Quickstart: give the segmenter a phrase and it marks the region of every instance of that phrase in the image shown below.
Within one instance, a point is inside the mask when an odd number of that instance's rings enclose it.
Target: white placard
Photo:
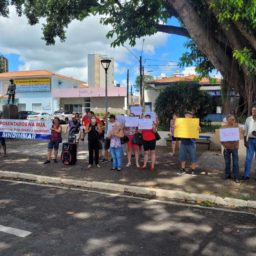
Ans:
[[[138,127],[139,122],[139,118],[137,117],[130,117],[126,116],[125,119],[125,127]]]
[[[240,139],[240,132],[239,128],[221,128],[220,131],[220,141],[222,142],[239,141]]]
[[[131,106],[130,109],[130,113],[135,114],[133,115],[140,116],[142,113],[142,107],[140,106]]]
[[[152,129],[153,125],[153,120],[151,119],[139,119],[139,129],[141,130],[145,130]]]
[[[157,121],[157,116],[155,112],[145,112],[144,116],[149,115],[150,115],[151,119],[155,122]]]
[[[117,115],[119,116],[116,116],[116,121],[122,124],[123,126],[125,123],[125,116],[121,115]]]

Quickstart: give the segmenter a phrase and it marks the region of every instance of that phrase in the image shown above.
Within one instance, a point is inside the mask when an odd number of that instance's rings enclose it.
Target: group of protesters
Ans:
[[[100,169],[100,158],[103,162],[112,160],[112,170],[122,171],[123,163],[123,157],[127,154],[127,162],[126,167],[132,166],[132,155],[135,159],[135,167],[142,169],[146,169],[150,156],[151,160],[150,170],[155,171],[156,155],[156,141],[159,136],[157,132],[158,121],[156,116],[150,129],[139,129],[139,126],[130,127],[116,120],[116,116],[112,114],[106,113],[102,120],[95,116],[94,112],[90,111],[80,120],[79,114],[74,115],[68,125],[68,131],[70,136],[75,134],[76,142],[84,139],[87,134],[88,141],[89,161],[88,168],[92,168],[93,164]],[[196,170],[196,139],[192,138],[175,138],[174,131],[176,126],[175,122],[178,115],[173,114],[170,124],[170,134],[172,138],[171,155],[175,155],[177,142],[179,145],[179,155],[180,167],[177,172],[178,176],[188,172],[193,175],[197,175]],[[247,150],[244,173],[240,179],[247,180],[250,178],[250,170],[254,154],[256,151],[256,105],[252,109],[252,115],[246,119],[244,130],[244,144]],[[233,178],[235,182],[240,182],[239,169],[239,159],[238,155],[239,141],[227,141],[221,143],[224,149],[223,151],[225,162],[225,179],[229,179]],[[49,142],[48,147],[48,158],[45,163],[50,163],[52,152],[54,148],[54,162],[57,162],[58,147],[61,140],[61,128],[59,119],[54,117],[52,129],[52,136],[55,140]],[[222,125],[222,128],[233,128],[238,126],[235,116],[230,114],[226,116],[225,121]],[[193,111],[185,111],[185,118],[193,118]],[[147,113],[138,117],[140,118],[153,120],[151,115]],[[189,157],[191,164],[190,171],[186,171],[186,163]],[[139,157],[143,153],[143,164],[140,165]],[[131,111],[129,117],[136,117]],[[231,170],[231,161],[232,166],[233,176]],[[200,125],[198,129],[200,132]]]

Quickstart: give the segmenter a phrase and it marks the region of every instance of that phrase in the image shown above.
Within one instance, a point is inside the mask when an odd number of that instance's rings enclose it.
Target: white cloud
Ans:
[[[196,67],[192,66],[191,67],[187,67],[181,72],[184,76],[191,75],[196,75],[196,69],[195,71]]]
[[[19,70],[40,69],[45,69],[87,81],[87,55],[91,53],[97,53],[110,56],[115,59],[115,73],[125,77],[126,71],[125,64],[134,63],[138,64],[128,51],[124,47],[110,48],[111,40],[107,39],[105,35],[110,28],[99,23],[100,17],[89,17],[82,21],[73,21],[69,26],[66,33],[67,37],[66,41],[62,44],[58,39],[54,46],[46,46],[44,41],[41,39],[42,35],[41,24],[30,26],[25,17],[18,17],[13,8],[10,8],[10,18],[0,17],[0,33],[1,37],[0,46],[0,52],[4,54],[13,53],[19,55],[24,65],[19,66]],[[145,37],[144,49],[144,53],[150,54],[154,54],[156,46],[160,46],[166,43],[167,39],[167,35],[162,33],[158,33],[150,37]],[[134,50],[138,52],[141,48],[143,39],[139,39]]]

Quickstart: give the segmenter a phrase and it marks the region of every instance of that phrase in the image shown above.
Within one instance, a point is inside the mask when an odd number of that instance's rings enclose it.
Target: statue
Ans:
[[[10,79],[9,81],[10,83],[8,87],[7,93],[8,97],[8,104],[10,104],[10,100],[12,99],[12,104],[14,104],[15,96],[16,88],[16,84],[15,84],[13,79]]]

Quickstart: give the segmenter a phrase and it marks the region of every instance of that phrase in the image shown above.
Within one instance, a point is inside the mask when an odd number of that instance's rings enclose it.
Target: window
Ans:
[[[65,104],[64,106],[64,110],[65,112],[74,113],[79,112],[77,113],[82,113],[82,104]]]
[[[18,104],[18,110],[21,111],[26,111],[26,104]]]
[[[83,112],[91,111],[90,110],[91,106],[91,102],[90,98],[85,98],[84,101],[84,111]]]

